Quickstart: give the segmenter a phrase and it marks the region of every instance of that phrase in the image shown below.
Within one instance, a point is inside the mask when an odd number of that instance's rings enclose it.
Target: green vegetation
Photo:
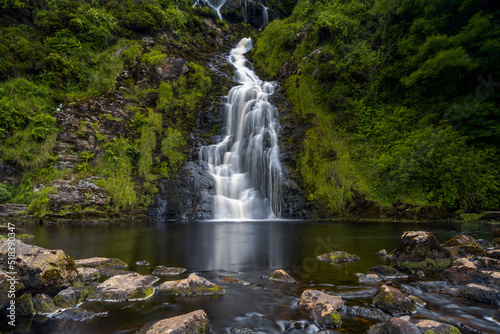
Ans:
[[[354,199],[360,195],[388,206],[400,201],[423,206],[435,205],[446,210],[469,213],[498,208],[500,204],[499,158],[500,118],[498,81],[500,77],[500,64],[494,61],[500,51],[500,28],[497,23],[500,12],[480,1],[430,1],[350,0],[344,1],[300,0],[288,18],[271,22],[259,37],[253,55],[255,66],[269,78],[289,72],[284,83],[287,96],[292,103],[294,112],[311,127],[306,131],[292,167],[299,172],[310,204],[329,215],[347,212]]]

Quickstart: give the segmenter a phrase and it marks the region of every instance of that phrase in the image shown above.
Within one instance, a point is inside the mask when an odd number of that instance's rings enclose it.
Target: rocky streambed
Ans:
[[[79,333],[221,333],[336,333],[492,333],[500,331],[500,312],[494,312],[500,305],[500,251],[498,247],[499,229],[487,241],[459,233],[441,245],[431,232],[414,230],[401,232],[394,250],[388,253],[382,250],[376,256],[385,259],[385,264],[373,266],[362,272],[348,269],[367,256],[363,252],[359,255],[337,249],[322,254],[316,246],[314,260],[310,257],[305,259],[330,271],[344,271],[358,283],[348,285],[340,279],[315,279],[316,274],[304,264],[300,267],[288,266],[275,270],[268,269],[267,275],[255,276],[244,272],[194,271],[189,268],[167,266],[171,260],[159,265],[145,261],[125,262],[118,258],[96,257],[74,259],[61,250],[46,249],[22,241],[2,240],[0,244],[0,266],[8,269],[9,260],[14,260],[15,269],[0,272],[1,306],[5,317],[11,314],[10,306],[14,300],[15,327],[4,324],[1,330],[6,333],[73,333],[78,328]],[[232,319],[222,330],[218,324],[224,316],[231,317],[233,310],[222,307],[222,314],[217,307],[235,296],[246,309],[252,310]],[[475,309],[483,318],[479,321],[468,315],[451,317],[446,307]],[[118,311],[128,315],[131,309],[145,317],[122,317],[119,322],[112,321]],[[168,307],[168,312],[151,312],[147,309]],[[258,299],[257,295],[265,295],[264,302]],[[89,324],[100,324],[99,330]],[[16,278],[16,284],[11,284],[12,278]],[[9,296],[12,285],[15,291]],[[119,311],[113,305],[120,305]],[[237,308],[242,305],[230,304]]]

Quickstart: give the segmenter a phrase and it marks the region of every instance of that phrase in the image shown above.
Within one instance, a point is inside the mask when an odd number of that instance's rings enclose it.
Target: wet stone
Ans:
[[[154,269],[152,273],[153,275],[164,276],[170,276],[179,275],[185,272],[186,270],[186,268],[180,267],[158,267]]]
[[[114,258],[94,257],[92,258],[83,259],[77,260],[75,262],[77,267],[89,267],[94,268],[101,267],[114,268],[119,269],[126,268],[128,265],[124,262],[119,259]]]
[[[318,260],[323,261],[335,263],[350,262],[355,262],[359,260],[359,256],[347,253],[348,252],[340,251],[334,251],[336,252],[332,252],[319,255],[317,257]]]
[[[279,270],[274,271],[269,277],[270,280],[278,282],[292,283],[296,283],[295,279],[283,270],[279,269]]]

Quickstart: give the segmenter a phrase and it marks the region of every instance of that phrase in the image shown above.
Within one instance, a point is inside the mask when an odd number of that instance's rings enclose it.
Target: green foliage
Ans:
[[[137,197],[133,182],[130,177],[122,176],[116,177],[111,177],[106,180],[96,180],[96,185],[105,189],[111,194],[108,198],[108,204],[111,209],[118,210],[128,209],[134,207],[139,203]]]
[[[142,58],[142,62],[146,63],[148,66],[153,67],[157,67],[162,65],[164,60],[164,59],[168,56],[161,51],[163,51],[161,47],[156,47],[149,52],[147,53],[143,53]]]
[[[177,170],[187,159],[187,143],[184,137],[180,131],[169,127],[165,131],[163,136],[164,138],[161,143],[161,154],[168,160],[163,162],[160,166],[159,170],[159,174],[166,177],[171,177]]]
[[[30,203],[27,208],[26,213],[39,216],[42,216],[49,212],[48,210],[49,200],[48,195],[56,193],[57,189],[53,187],[45,187],[47,188],[42,188],[38,190],[35,194],[34,199]]]
[[[0,183],[0,203],[2,203],[8,201],[12,196],[12,194],[9,188],[10,188],[7,184],[3,183]]]
[[[147,176],[151,172],[153,164],[153,151],[155,150],[157,142],[157,134],[161,133],[162,129],[162,123],[161,114],[156,113],[151,110],[149,110],[148,116],[145,120],[144,125],[140,129],[141,136],[138,143],[139,151],[140,155],[138,163],[138,174],[142,176]]]

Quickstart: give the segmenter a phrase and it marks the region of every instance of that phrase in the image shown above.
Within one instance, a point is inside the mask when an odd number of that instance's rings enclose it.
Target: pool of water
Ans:
[[[319,289],[331,292],[351,290],[364,285],[358,283],[356,273],[365,273],[370,267],[390,263],[374,253],[382,249],[393,250],[404,230],[423,230],[432,232],[441,243],[460,233],[491,240],[492,226],[481,224],[454,224],[392,223],[273,221],[245,221],[239,222],[205,221],[204,222],[172,223],[156,222],[66,225],[32,225],[24,227],[36,236],[30,242],[41,247],[63,250],[75,259],[99,256],[119,258],[129,264],[129,269],[148,275],[157,265],[186,267],[188,272],[170,279],[186,278],[192,272],[213,281],[219,276],[230,275],[248,281],[250,285],[224,285],[226,295],[213,297],[176,297],[158,290],[149,300],[119,303],[101,302],[87,302],[79,307],[103,315],[84,322],[61,320],[39,315],[24,325],[27,333],[134,333],[146,323],[202,309],[206,312],[216,333],[229,333],[231,328],[251,328],[266,333],[283,333],[289,321],[300,321],[304,328],[289,333],[315,333],[318,327],[296,306],[301,293],[306,289]],[[490,319],[497,307],[457,299],[452,296],[434,293],[422,293],[410,284],[415,278],[410,275],[410,279],[398,282],[396,286],[410,290],[428,303],[425,307],[419,307],[413,318],[428,318],[457,325],[464,321],[497,331],[500,327]],[[316,255],[335,250],[341,250],[358,255],[361,259],[357,262],[336,267],[316,260]],[[347,333],[363,333],[374,321],[343,315],[344,324],[341,331]],[[299,284],[272,283],[267,278],[275,269],[283,269],[296,278]],[[370,300],[347,301],[347,303],[370,307]],[[136,261],[147,260],[151,266],[136,266]],[[438,279],[431,275],[422,279]],[[155,286],[166,280],[162,278]]]

